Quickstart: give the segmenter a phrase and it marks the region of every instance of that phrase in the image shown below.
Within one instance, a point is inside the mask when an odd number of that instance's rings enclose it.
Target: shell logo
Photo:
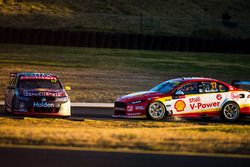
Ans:
[[[178,100],[175,104],[174,106],[178,113],[179,112],[184,111],[184,110],[186,106],[185,102],[182,100]]]

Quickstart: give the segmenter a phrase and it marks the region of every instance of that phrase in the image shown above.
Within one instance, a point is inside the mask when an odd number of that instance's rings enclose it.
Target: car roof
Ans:
[[[50,73],[46,73],[32,72],[19,72],[15,74],[18,76],[30,76],[34,75],[43,76],[57,76],[54,74]]]
[[[220,81],[215,79],[202,77],[184,77],[180,78],[176,78],[171,80],[184,83],[189,82],[194,82],[209,81],[215,81],[222,82]]]

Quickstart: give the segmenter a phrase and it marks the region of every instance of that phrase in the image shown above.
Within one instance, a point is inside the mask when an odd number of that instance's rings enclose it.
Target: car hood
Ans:
[[[64,89],[44,89],[38,88],[40,89],[20,89],[19,92],[21,95],[26,96],[53,96],[57,97],[66,96],[66,93]]]
[[[145,91],[141,91],[143,92],[138,92],[126,95],[121,97],[117,99],[117,101],[128,102],[139,100],[144,100],[148,99],[146,100],[153,98],[158,98],[163,96],[164,94],[159,92]]]

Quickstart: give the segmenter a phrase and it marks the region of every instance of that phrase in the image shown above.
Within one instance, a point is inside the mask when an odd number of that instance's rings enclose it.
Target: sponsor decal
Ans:
[[[144,106],[135,106],[135,109],[138,110],[144,110]]]
[[[46,80],[50,80],[54,82],[56,82],[57,78],[53,76],[22,76],[21,75],[20,80],[26,80],[33,79],[31,80],[36,79],[40,79],[43,80],[41,79]]]
[[[23,93],[24,96],[56,96],[57,97],[64,96],[64,93],[62,92],[55,91],[51,92],[45,91],[42,92],[30,90],[24,90]]]
[[[217,86],[217,83],[215,82],[211,82],[212,89],[214,89],[215,90]]]
[[[181,95],[177,97],[180,99],[184,99],[185,97],[185,95]]]
[[[197,103],[190,104],[190,106],[192,110],[197,109],[199,110],[200,109],[208,108],[219,107],[220,102],[216,102],[206,103],[199,103],[201,102]]]
[[[184,110],[186,106],[185,102],[182,100],[178,100],[175,104],[174,106],[178,113],[179,112],[184,111]]]
[[[231,99],[236,100],[237,101],[240,97],[241,96],[237,93],[233,92],[232,94],[231,92]]]
[[[171,101],[173,99],[170,97],[168,97],[164,100],[167,101]]]
[[[201,101],[200,97],[194,97],[196,98],[191,98],[189,99],[189,103],[196,103]]]
[[[221,100],[222,99],[222,95],[221,94],[217,94],[216,97],[217,100]]]
[[[40,100],[43,102],[47,101],[46,100],[46,98],[44,97]]]
[[[127,111],[130,112],[134,111],[133,110],[133,106],[129,105],[127,107]]]
[[[125,108],[116,107],[115,110],[124,111],[125,111]]]
[[[41,108],[43,107],[48,108],[46,107],[50,108],[53,108],[54,106],[54,104],[53,103],[41,102],[34,102],[33,105],[33,107],[36,107]]]

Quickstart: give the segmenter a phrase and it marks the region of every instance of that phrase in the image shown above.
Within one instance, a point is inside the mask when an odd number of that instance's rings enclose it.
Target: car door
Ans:
[[[200,101],[199,90],[199,82],[190,82],[192,83],[188,83],[177,89],[175,93],[172,96],[171,104],[172,108],[172,114],[175,115],[186,115],[186,116],[190,115],[190,116],[194,113],[194,109],[192,105],[190,105],[191,103]]]
[[[192,108],[197,109],[205,116],[209,116],[217,115],[220,110],[221,107],[225,101],[228,95],[228,90],[226,86],[222,84],[215,81],[204,81],[206,82],[201,82],[199,86],[200,88],[200,92],[199,90],[200,96],[199,94],[200,99],[198,102],[194,102],[191,104]]]

